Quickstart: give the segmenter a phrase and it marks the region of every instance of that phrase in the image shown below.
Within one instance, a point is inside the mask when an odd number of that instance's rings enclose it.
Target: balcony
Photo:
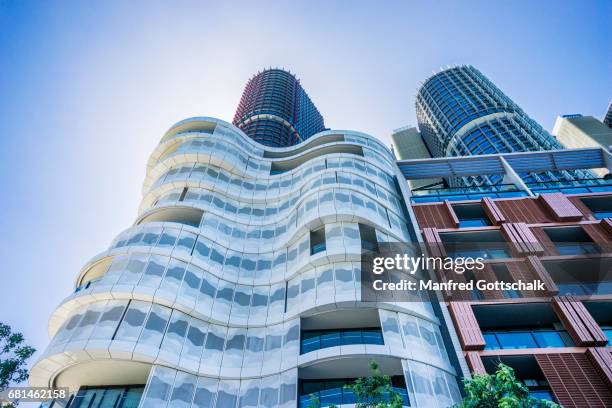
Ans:
[[[612,196],[608,195],[603,196],[599,196],[581,197],[580,199],[591,211],[596,219],[612,218]]]
[[[559,295],[591,296],[594,295],[607,295],[612,294],[612,258],[593,257],[589,258],[543,261],[544,266],[556,284],[559,290]]]
[[[91,287],[96,285],[97,283],[101,281],[102,278],[98,278],[86,282],[80,285],[76,288],[74,292],[78,292],[82,290],[85,290]]]
[[[453,210],[459,221],[459,227],[462,228],[479,227],[490,226],[491,223],[482,206],[480,203],[475,203],[471,204],[456,204],[452,206]]]
[[[584,230],[581,226],[569,226],[565,227],[556,227],[544,228],[544,231],[553,243],[560,255],[580,255],[597,254],[601,252],[601,249]]]
[[[65,388],[77,391],[65,398],[48,401],[40,405],[40,408],[58,408],[62,407],[71,408],[137,408],[140,403],[151,368],[151,364],[147,363],[132,361],[102,359],[96,360],[89,360],[83,359],[70,362],[67,366],[55,373],[54,384],[56,388]],[[36,371],[41,370],[35,366],[30,377],[30,385],[40,387],[48,383],[40,380],[33,380],[37,376]]]
[[[548,400],[553,402],[557,402],[554,396],[548,381],[534,357],[529,355],[521,355],[519,356],[507,356],[483,357],[482,361],[487,373],[491,374],[495,372],[497,365],[501,362],[513,368],[517,379],[522,382],[527,386],[530,397]]]
[[[345,345],[362,344],[384,345],[382,332],[380,328],[366,328],[364,329],[330,330],[316,331],[306,331],[302,332],[301,349],[301,354],[310,352],[325,348]]]
[[[453,232],[439,233],[448,256],[453,258],[468,257],[490,259],[500,259],[511,258],[509,247],[504,238],[499,230],[491,230],[487,231]]]
[[[182,224],[195,227],[199,227],[203,217],[204,211],[195,208],[185,207],[172,207],[168,208],[162,208],[151,212],[142,217],[136,224],[140,225],[153,222],[170,222]]]
[[[378,311],[374,309],[365,308],[363,309],[343,309],[302,317],[301,322],[301,341],[300,354],[303,354],[326,348],[360,344],[383,345],[384,343]]]
[[[520,303],[518,304],[503,304],[477,305],[473,306],[473,311],[486,343],[485,350],[510,350],[544,348],[559,348],[576,346],[549,303]]]

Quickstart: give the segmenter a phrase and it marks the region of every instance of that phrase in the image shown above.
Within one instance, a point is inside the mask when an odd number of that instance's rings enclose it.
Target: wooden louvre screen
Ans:
[[[486,197],[481,200],[481,203],[484,211],[494,226],[495,225],[499,225],[505,222],[506,218],[499,208],[491,198]]]
[[[477,351],[468,351],[465,355],[466,361],[469,367],[472,374],[477,374],[482,375],[486,374],[485,368],[481,358]]]
[[[540,244],[544,248],[543,256],[558,256],[559,252],[557,248],[549,236],[545,231],[543,227],[531,227],[530,229],[532,233],[536,238]]]
[[[526,257],[526,264],[530,271],[532,271],[544,284],[545,288],[549,295],[553,295],[558,294],[559,290],[558,287],[538,257],[533,255]]]
[[[604,220],[603,218],[600,222],[601,227],[612,237],[612,218],[605,218]]]
[[[427,249],[430,251],[430,256],[435,257],[446,257],[446,252],[442,240],[436,228],[423,228],[423,237],[427,245]]]
[[[567,199],[584,215],[585,219],[591,220],[595,220],[596,219],[593,213],[587,205],[586,206],[582,200],[582,197],[572,196]]]
[[[412,208],[415,214],[418,224],[422,228],[436,228],[440,229],[449,228],[456,228],[456,222],[451,216],[447,207],[442,203],[436,203],[434,204],[424,204],[412,205]]]
[[[444,200],[444,205],[453,223],[455,228],[459,228],[460,222],[451,204],[448,200]]]
[[[587,349],[586,356],[591,362],[593,366],[599,374],[602,379],[612,391],[612,348],[601,348],[591,348]]]
[[[582,212],[562,193],[549,193],[547,194],[541,194],[539,198],[540,202],[546,207],[553,217],[558,221],[577,221],[583,218]]]
[[[604,248],[606,248],[605,252],[609,252],[609,243],[612,241],[609,234],[602,223],[598,223],[596,224],[582,224],[581,227],[594,242],[599,244],[603,244]]]
[[[483,350],[485,346],[485,341],[471,306],[468,302],[454,301],[456,302],[450,302],[450,308],[451,316],[457,329],[460,342],[462,346],[463,350],[470,351]]]
[[[553,354],[538,354],[534,356],[549,384],[558,402],[564,407],[575,407],[579,408],[592,407],[612,407],[612,393],[588,358],[585,353],[555,353]]]
[[[428,256],[435,257],[446,258],[446,252],[444,245],[440,236],[436,228],[424,228],[422,232],[426,245]],[[436,268],[434,271],[436,275],[441,282],[447,282],[447,279],[445,271]],[[453,297],[452,291],[448,289],[444,289],[442,292],[444,296],[448,299]]]
[[[539,199],[528,197],[530,198],[506,200],[497,200],[495,203],[505,216],[506,220],[505,222],[524,222],[529,224],[553,222],[555,221],[549,211],[537,200]]]
[[[603,346],[607,344],[608,340],[606,336],[585,307],[582,302],[571,296],[562,296],[553,298],[552,307],[555,312],[565,327],[577,346],[587,347],[596,346]]]
[[[544,252],[544,249],[535,236],[530,230],[528,226],[524,223],[506,223],[501,225],[501,232],[509,243],[516,255],[521,256],[529,254],[540,254]]]

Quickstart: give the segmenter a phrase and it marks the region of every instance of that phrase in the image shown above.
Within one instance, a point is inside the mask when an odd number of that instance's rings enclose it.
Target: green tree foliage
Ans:
[[[27,359],[34,355],[35,349],[29,346],[23,344],[24,340],[23,335],[17,332],[13,333],[10,326],[0,323],[0,391],[6,389],[10,383],[19,383],[28,379],[28,373],[25,367]]]
[[[356,400],[356,408],[402,408],[403,404],[403,400],[400,394],[393,390],[390,376],[382,374],[376,361],[371,361],[369,366],[371,373],[370,377],[359,378],[353,382],[355,383],[345,386],[354,393]]]
[[[472,379],[464,379],[464,386],[466,395],[462,402],[454,407],[459,408],[561,408],[558,404],[550,401],[537,399],[530,397],[528,388],[521,382],[516,379],[513,369],[501,362],[494,374],[474,375]]]

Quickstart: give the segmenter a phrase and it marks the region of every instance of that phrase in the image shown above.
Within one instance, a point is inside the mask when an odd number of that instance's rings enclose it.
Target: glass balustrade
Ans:
[[[521,197],[528,196],[527,192],[521,190],[513,184],[501,184],[492,186],[478,187],[443,188],[433,189],[412,190],[412,203],[421,203],[438,202],[446,200],[453,201],[479,200],[485,197],[498,198]]]
[[[302,332],[301,349],[301,354],[310,352],[325,348],[344,345],[361,344],[369,344],[380,345],[384,344],[382,333],[378,327],[371,329],[332,330],[318,331],[308,331]]]
[[[523,330],[507,330],[483,331],[483,336],[486,343],[485,350],[507,349],[547,348],[554,347],[573,347],[574,343],[566,330],[542,329],[525,329]]]
[[[535,182],[527,182],[526,184],[529,189],[536,194],[556,192],[560,192],[566,194],[595,193],[600,192],[608,192],[612,191],[612,180],[595,178],[593,179],[583,179],[572,181],[557,181]]]
[[[352,390],[342,387],[336,387],[323,390],[306,395],[300,396],[300,408],[306,408],[314,406],[317,406],[313,400],[313,397],[318,399],[321,408],[333,405],[339,406],[356,404],[356,398]],[[397,387],[392,387],[393,390],[402,396],[403,402],[403,406],[410,406],[407,390],[405,388]],[[388,396],[384,396],[383,400],[388,399]]]

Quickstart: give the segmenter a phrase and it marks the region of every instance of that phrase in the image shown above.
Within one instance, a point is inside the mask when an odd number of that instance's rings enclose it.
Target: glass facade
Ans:
[[[411,200],[414,203],[426,203],[441,202],[445,200],[452,201],[460,201],[479,200],[486,197],[493,198],[502,198],[523,197],[528,196],[527,192],[520,190],[513,184],[498,184],[489,186],[467,187],[441,188],[421,189],[411,191],[412,195]]]
[[[528,329],[518,329],[498,331],[493,331],[483,330],[483,334],[486,344],[485,350],[506,349],[546,348],[553,347],[573,347],[574,343],[566,330],[542,329]]]
[[[356,403],[356,397],[352,390],[345,387],[352,383],[355,379],[331,379],[327,380],[303,381],[300,388],[299,408],[307,408],[318,405],[314,404],[317,399],[321,408],[330,406],[353,405]],[[392,390],[401,396],[405,407],[410,406],[410,403],[407,390],[402,377],[391,377]],[[379,400],[370,401],[374,403],[382,403],[388,401],[388,395],[383,395]]]
[[[612,102],[609,103],[608,109],[603,119],[603,123],[612,128]]]
[[[306,353],[324,348],[343,345],[360,344],[371,344],[382,345],[384,342],[381,330],[377,328],[371,329],[357,329],[335,330],[313,331],[304,331],[301,335],[301,353]]]
[[[416,100],[417,119],[423,138],[434,157],[459,156],[528,151],[562,149],[562,145],[524,112],[508,97],[477,69],[471,66],[459,66],[444,70],[427,79],[418,92]],[[528,174],[524,178],[526,182],[536,182],[581,179],[589,176],[590,172],[575,170]],[[502,175],[483,175],[450,179],[452,186],[471,186],[494,185],[502,182]]]
[[[69,406],[73,408],[138,408],[145,385],[138,385],[136,386],[102,387],[85,387],[79,390],[74,397]]]

